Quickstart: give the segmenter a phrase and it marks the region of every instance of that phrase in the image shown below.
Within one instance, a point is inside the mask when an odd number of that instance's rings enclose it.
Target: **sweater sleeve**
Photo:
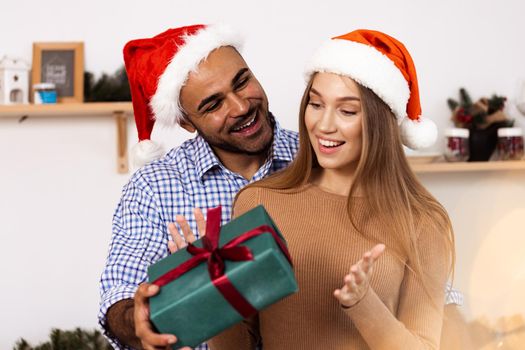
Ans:
[[[254,350],[261,343],[259,328],[259,323],[258,314],[250,319],[244,320],[209,340],[208,343],[212,350],[229,350],[233,349],[240,350]],[[233,218],[237,217],[258,205],[258,189],[249,188],[241,193],[235,201],[233,209]]]
[[[421,279],[416,277],[414,272],[405,267],[405,275],[400,288],[400,297],[397,311],[397,315],[392,314],[371,287],[359,304],[345,311],[371,349],[438,349],[443,320],[444,292],[449,270],[448,247],[445,235],[430,228],[434,225],[425,225],[426,229],[420,233],[417,244],[422,270],[426,277],[426,291],[421,282]]]

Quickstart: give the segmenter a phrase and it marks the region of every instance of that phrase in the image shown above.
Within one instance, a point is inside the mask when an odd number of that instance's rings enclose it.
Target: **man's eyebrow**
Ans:
[[[234,85],[238,82],[245,72],[249,71],[249,69],[245,67],[245,68],[240,69],[237,73],[233,78],[231,81],[231,84]]]
[[[201,109],[210,102],[214,100],[219,98],[222,94],[221,93],[218,93],[211,95],[203,99],[199,105],[197,109],[200,112]]]

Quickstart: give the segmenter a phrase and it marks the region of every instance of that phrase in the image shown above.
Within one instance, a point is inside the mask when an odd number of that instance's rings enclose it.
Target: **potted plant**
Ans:
[[[497,145],[497,130],[501,127],[509,127],[513,125],[513,121],[508,119],[503,110],[506,102],[506,97],[495,95],[489,98],[481,98],[474,103],[465,88],[460,88],[459,93],[459,100],[455,100],[450,97],[447,102],[452,114],[451,120],[457,128],[467,128],[470,132],[469,141],[470,155],[468,161],[485,161],[489,160]]]

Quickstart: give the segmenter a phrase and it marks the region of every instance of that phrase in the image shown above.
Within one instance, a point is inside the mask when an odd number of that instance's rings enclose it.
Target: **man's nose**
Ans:
[[[234,117],[238,117],[243,116],[248,112],[250,108],[250,104],[248,99],[242,97],[235,93],[230,93],[228,96],[228,101],[230,105],[230,116]]]

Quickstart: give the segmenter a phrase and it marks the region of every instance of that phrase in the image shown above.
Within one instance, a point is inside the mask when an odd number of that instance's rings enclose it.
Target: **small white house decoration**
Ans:
[[[11,104],[28,104],[29,86],[29,71],[30,67],[28,63],[20,59],[12,58],[5,56],[0,60],[0,104],[10,105]]]

